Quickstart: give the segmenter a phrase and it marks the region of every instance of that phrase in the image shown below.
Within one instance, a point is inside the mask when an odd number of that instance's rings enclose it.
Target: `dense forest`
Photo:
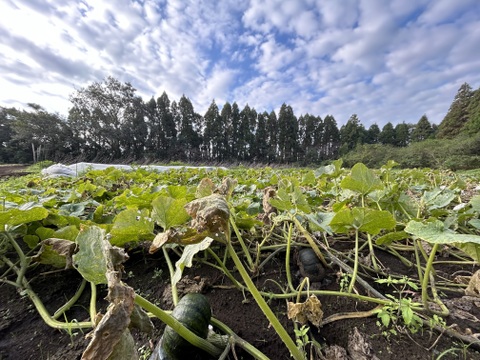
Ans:
[[[381,128],[375,124],[366,129],[355,113],[339,128],[333,114],[323,117],[310,114],[296,116],[291,106],[283,104],[278,112],[258,112],[247,104],[241,109],[236,102],[224,104],[220,109],[214,99],[203,116],[196,112],[189,98],[183,96],[177,101],[171,101],[165,92],[156,99],[152,97],[147,101],[136,95],[136,89],[129,83],[122,83],[111,76],[76,91],[69,97],[72,105],[67,116],[48,112],[38,104],[29,104],[28,110],[0,107],[0,163],[29,163],[45,160],[61,162],[85,161],[145,163],[179,161],[194,163],[236,164],[241,163],[317,165],[342,157],[347,165],[360,161],[372,167],[381,166],[389,160],[395,160],[403,167],[443,167],[455,169],[480,168],[480,89],[474,90],[466,83],[461,85],[445,117],[437,127],[424,115],[415,123],[386,124]]]

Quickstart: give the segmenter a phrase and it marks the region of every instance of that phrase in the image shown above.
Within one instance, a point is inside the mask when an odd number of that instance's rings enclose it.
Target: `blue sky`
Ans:
[[[29,102],[38,103],[50,111],[66,115],[70,106],[68,97],[76,90],[111,75],[123,82],[130,81],[145,101],[166,91],[171,100],[177,100],[184,94],[191,99],[197,112],[203,115],[213,99],[221,108],[226,101],[236,101],[242,109],[247,103],[258,111],[277,111],[284,102],[291,105],[296,115],[308,113],[324,117],[331,113],[341,126],[355,112],[364,125],[406,122],[415,124],[424,113],[434,124],[442,121],[460,85],[466,81],[476,90],[480,85],[480,0],[262,0],[252,1],[224,0],[119,0],[111,1],[89,0],[0,0],[0,106],[22,107]]]

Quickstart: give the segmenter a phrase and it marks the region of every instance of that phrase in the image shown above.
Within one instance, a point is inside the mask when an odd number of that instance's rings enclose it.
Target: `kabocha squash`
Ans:
[[[207,338],[208,332],[208,327],[211,316],[211,308],[207,298],[203,295],[196,293],[188,293],[178,303],[171,315],[186,327],[197,335],[203,338]],[[200,349],[191,344],[174,331],[171,327],[167,326],[161,339],[150,360],[180,360],[209,359],[208,355]]]
[[[302,248],[298,253],[297,262],[299,267],[300,273],[302,277],[308,277],[311,282],[320,282],[324,279],[325,275],[325,270],[322,264],[312,248]]]

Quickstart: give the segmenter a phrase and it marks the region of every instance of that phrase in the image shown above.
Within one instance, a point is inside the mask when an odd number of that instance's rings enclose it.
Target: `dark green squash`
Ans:
[[[208,327],[211,316],[211,308],[207,298],[203,295],[196,293],[188,293],[178,303],[171,315],[186,327],[197,335],[203,338],[207,338],[208,332]],[[208,358],[208,355],[198,348],[194,346],[175,332],[171,327],[167,326],[161,339],[159,345],[150,358],[150,360],[179,360],[186,359],[191,360]]]
[[[312,248],[303,248],[298,252],[298,256],[297,261],[299,268],[302,277],[308,277],[311,282],[320,282],[324,279],[325,275],[325,270],[322,264]]]

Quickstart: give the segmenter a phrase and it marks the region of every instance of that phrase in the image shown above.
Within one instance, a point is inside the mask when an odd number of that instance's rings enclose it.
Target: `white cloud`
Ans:
[[[460,85],[466,81],[476,88],[480,86],[480,61],[477,48],[480,41],[480,3],[476,0],[426,0],[410,1],[354,0],[336,1],[302,0],[295,1],[265,0],[242,2],[231,0],[214,1],[200,0],[132,0],[104,1],[2,0],[0,4],[0,105],[19,106],[23,103],[36,102],[50,110],[66,114],[69,106],[68,97],[74,90],[110,75],[131,83],[146,100],[166,91],[172,101],[184,94],[192,100],[196,111],[204,113],[214,98],[220,108],[225,101],[236,101],[242,108],[246,103],[260,111],[278,110],[283,102],[291,104],[297,116],[306,112],[322,116],[333,114],[340,125],[356,112],[364,125],[417,121],[425,112],[433,122],[440,122]]]

